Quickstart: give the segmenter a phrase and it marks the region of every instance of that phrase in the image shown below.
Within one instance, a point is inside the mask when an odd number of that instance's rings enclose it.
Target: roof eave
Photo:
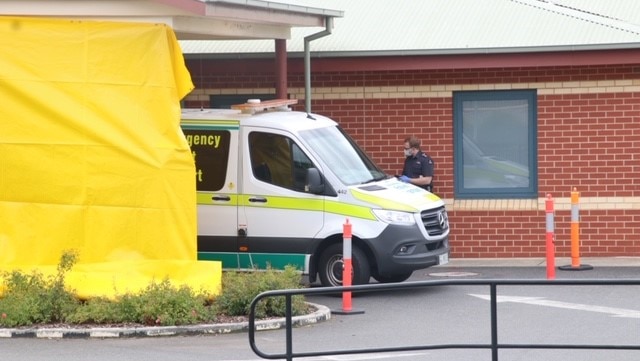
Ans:
[[[41,16],[97,20],[148,22],[164,23],[172,27],[180,40],[258,39],[290,39],[292,27],[324,27],[328,18],[344,16],[342,11],[288,5],[259,0],[104,0],[97,1],[40,0],[2,0],[2,15],[25,16]]]
[[[313,57],[367,57],[390,56],[418,56],[441,55],[470,55],[493,54],[543,53],[552,52],[568,52],[591,51],[616,50],[625,49],[640,49],[640,42],[635,43],[597,44],[569,45],[541,46],[513,47],[473,48],[433,49],[398,50],[366,51],[340,51],[336,52],[324,51],[313,52]],[[302,52],[289,52],[293,56],[299,56],[303,54]]]
[[[314,63],[314,71],[385,71],[467,69],[556,66],[578,66],[628,64],[637,64],[640,57],[640,43],[626,43],[624,44],[610,44],[532,47],[459,49],[442,49],[415,51],[312,52],[311,56],[316,59]],[[248,59],[266,59],[274,57],[274,53],[215,53],[199,54],[192,53],[184,55],[188,59],[216,59],[225,60]],[[301,58],[303,54],[299,52],[289,52],[289,58]],[[298,65],[291,63],[290,70],[295,70]]]

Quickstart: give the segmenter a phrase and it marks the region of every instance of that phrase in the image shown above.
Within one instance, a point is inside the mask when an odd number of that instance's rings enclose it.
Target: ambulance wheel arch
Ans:
[[[343,250],[342,235],[335,235],[325,240],[316,250],[312,259],[313,263],[310,270],[310,278],[311,282],[315,281],[316,273],[319,278],[322,285],[326,287],[338,286],[342,286]],[[371,251],[368,248],[360,239],[354,237],[352,240],[352,261],[353,273],[352,284],[365,284],[369,283],[371,275],[376,273],[375,266],[376,262]]]

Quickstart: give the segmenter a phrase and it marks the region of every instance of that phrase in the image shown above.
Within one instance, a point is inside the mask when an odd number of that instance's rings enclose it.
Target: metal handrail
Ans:
[[[562,349],[585,350],[640,350],[640,345],[594,345],[572,344],[503,344],[498,342],[497,303],[497,287],[506,285],[531,286],[620,286],[627,285],[640,286],[640,279],[591,279],[569,280],[527,280],[505,279],[478,279],[466,280],[435,280],[399,283],[358,285],[346,287],[276,290],[264,292],[255,297],[250,306],[249,323],[248,331],[250,347],[256,355],[265,359],[284,359],[291,361],[295,358],[356,354],[445,349],[490,349],[492,353],[492,361],[498,361],[498,350],[503,349]],[[445,344],[357,349],[351,349],[309,352],[293,352],[292,327],[292,297],[298,295],[306,295],[333,294],[351,291],[355,293],[379,291],[391,291],[443,286],[490,286],[490,306],[491,342],[487,344]],[[255,310],[259,301],[268,297],[282,297],[285,296],[285,328],[286,346],[285,353],[269,354],[262,352],[257,346],[255,342],[256,323]]]

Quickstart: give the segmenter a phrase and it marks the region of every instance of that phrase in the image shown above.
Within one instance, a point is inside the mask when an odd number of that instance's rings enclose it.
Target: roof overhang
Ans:
[[[0,0],[0,14],[18,16],[41,16],[88,19],[164,23],[173,28],[179,40],[260,39],[290,39],[292,27],[324,27],[328,17],[343,17],[342,11],[305,7],[258,0],[85,0]]]

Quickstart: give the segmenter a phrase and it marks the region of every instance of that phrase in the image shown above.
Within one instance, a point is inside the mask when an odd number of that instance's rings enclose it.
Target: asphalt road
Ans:
[[[486,297],[490,293],[486,286],[447,286],[379,292],[354,295],[351,306],[363,314],[333,315],[329,321],[293,330],[293,352],[318,352],[330,350],[385,348],[404,346],[471,343],[486,344],[490,342],[490,304]],[[525,344],[533,343],[560,344],[607,344],[640,345],[640,286],[505,286],[498,289],[498,335],[500,343]],[[114,339],[0,339],[0,352],[3,360],[81,360],[104,361],[109,360],[168,361],[195,360],[252,361],[263,360],[250,349],[246,332],[236,334]],[[452,263],[448,266],[441,266],[416,272],[408,282],[449,279],[546,279],[545,266],[497,266],[491,267]],[[570,360],[593,361],[609,360],[636,361],[640,359],[640,351],[560,350],[533,350],[511,349],[499,351],[499,360],[522,361],[528,360],[563,361]],[[491,360],[491,352],[487,350],[414,350],[386,353],[321,356],[304,359],[325,361],[334,360],[421,360],[474,361]],[[556,271],[556,279],[640,279],[640,266],[615,267],[595,265],[592,271]],[[256,344],[261,351],[272,354],[285,352],[285,331],[278,330],[257,332]],[[342,297],[316,295],[308,298],[310,302],[325,305],[334,310],[342,310]]]

